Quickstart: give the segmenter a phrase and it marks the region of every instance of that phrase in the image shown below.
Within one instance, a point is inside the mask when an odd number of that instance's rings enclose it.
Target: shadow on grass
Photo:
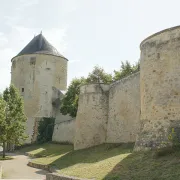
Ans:
[[[132,143],[130,144],[104,144],[94,147],[86,149],[73,151],[67,153],[51,163],[48,165],[54,166],[59,169],[68,168],[66,167],[72,166],[76,164],[83,163],[93,163],[101,161],[112,157],[120,154],[131,153],[133,149],[134,144]]]
[[[118,163],[113,169],[113,170],[106,175],[103,180],[139,180],[143,179],[150,180],[180,180],[180,170],[179,172],[180,166],[180,152],[175,152],[175,153],[159,157],[155,156],[155,152],[154,151],[150,151],[148,152],[134,152]]]
[[[71,145],[62,145],[56,144],[46,143],[44,144],[38,144],[27,147],[17,151],[17,153],[30,153],[32,157],[33,156],[38,158],[38,157],[55,156],[62,154],[68,153],[69,152],[73,150],[73,146]]]
[[[48,165],[55,167],[61,170],[77,164],[90,163],[94,166],[93,163],[99,162],[107,159],[112,157],[116,157],[117,155],[131,153],[126,157],[123,159],[119,160],[118,159],[113,168],[110,172],[105,170],[102,179],[107,180],[139,180],[143,179],[150,180],[180,180],[180,150],[173,152],[168,151],[164,151],[155,155],[155,151],[141,152],[132,152],[134,144],[105,144],[90,148],[81,150],[73,151],[73,147],[69,145],[49,144],[45,144],[32,147],[27,147],[30,149],[26,149],[26,152],[30,151],[34,153],[36,157],[42,157],[47,156],[47,158],[44,158],[43,161],[47,161],[48,157],[52,157],[57,156],[56,160],[51,161]],[[96,176],[98,172],[91,173]],[[97,171],[96,168],[92,171]],[[105,161],[108,163],[109,160]],[[100,165],[100,169],[102,168]]]

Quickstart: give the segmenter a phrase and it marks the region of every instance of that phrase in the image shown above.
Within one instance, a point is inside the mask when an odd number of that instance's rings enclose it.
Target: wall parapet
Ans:
[[[102,91],[105,92],[109,91],[110,84],[109,86],[109,84],[101,83],[95,83],[93,84],[87,84],[80,87],[80,94],[91,93],[101,93]]]
[[[115,86],[119,84],[126,83],[124,82],[128,81],[133,78],[140,75],[140,71],[137,72],[132,74],[119,80],[115,81],[114,82],[110,84],[110,89],[109,90]]]
[[[166,32],[171,31],[175,29],[179,29],[180,27],[180,26],[175,26],[173,27],[172,27],[162,30],[151,35],[144,39],[140,44],[140,50],[142,46],[142,44],[144,44],[144,42],[156,36]]]

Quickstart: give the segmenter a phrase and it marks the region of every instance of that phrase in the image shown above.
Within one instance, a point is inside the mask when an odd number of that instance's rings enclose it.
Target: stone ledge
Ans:
[[[41,169],[48,171],[51,173],[57,172],[56,171],[56,170],[50,166],[48,165],[39,164],[29,161],[27,165],[34,168]]]
[[[46,180],[90,180],[90,179],[79,178],[75,177],[62,175],[55,173],[50,173],[46,175]],[[96,179],[91,179],[91,180],[95,180]]]

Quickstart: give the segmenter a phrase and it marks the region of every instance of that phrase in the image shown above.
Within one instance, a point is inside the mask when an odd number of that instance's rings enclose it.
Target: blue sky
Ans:
[[[158,31],[174,26],[180,25],[180,0],[153,0],[149,1],[141,0],[59,0],[0,0],[0,56],[0,78],[0,91],[1,91],[10,84],[11,58],[17,54],[35,35],[39,34],[41,30],[43,34],[52,45],[57,48],[59,52],[69,59],[68,66],[68,84],[74,77],[87,76],[96,64],[102,67],[108,72],[112,72],[119,69],[122,61],[128,60],[132,63],[138,61],[140,54],[139,45],[142,40],[148,36]]]

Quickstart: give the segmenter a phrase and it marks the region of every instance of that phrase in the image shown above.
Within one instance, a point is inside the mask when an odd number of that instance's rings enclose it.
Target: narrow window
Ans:
[[[30,65],[35,65],[36,63],[36,57],[31,57],[30,60]]]
[[[24,92],[24,88],[22,88],[22,92]]]

